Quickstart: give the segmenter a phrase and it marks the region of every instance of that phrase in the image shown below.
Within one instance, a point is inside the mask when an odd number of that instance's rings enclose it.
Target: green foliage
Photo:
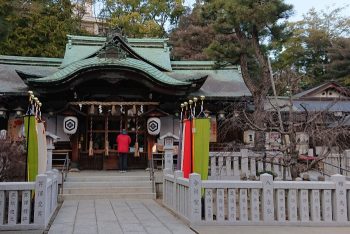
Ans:
[[[24,181],[25,177],[25,160],[26,156],[25,151],[25,141],[14,141],[0,139],[0,182],[19,181]]]
[[[69,0],[34,0],[30,1],[26,0],[16,0],[12,1],[0,0],[0,9],[7,9],[9,10],[0,12],[0,20],[6,21],[6,28],[2,34],[3,39],[0,43],[0,54],[28,56],[62,57],[64,52],[67,34],[76,34],[80,33],[78,20],[73,15],[73,6]]]
[[[206,50],[207,54],[212,58],[216,60],[219,65],[234,64],[240,64],[243,79],[254,99],[254,104],[255,108],[252,121],[257,129],[264,129],[266,118],[264,107],[264,102],[271,86],[270,78],[271,72],[269,68],[268,54],[270,53],[272,46],[280,44],[287,39],[289,35],[285,30],[286,25],[285,21],[292,12],[292,6],[284,3],[283,0],[214,0],[205,0],[203,6],[203,10],[202,17],[206,20],[212,22],[215,31],[218,35]],[[261,131],[257,131],[255,145],[256,149],[264,149],[264,135]]]
[[[201,17],[202,7],[201,5],[196,4],[191,12],[189,11],[180,18],[178,26],[171,32],[169,38],[169,42],[173,48],[171,52],[173,60],[209,60],[208,55],[204,51],[205,48],[209,47],[212,41],[217,35],[214,31],[214,29],[212,25]]]
[[[164,37],[166,34],[165,25],[168,24],[171,26],[177,25],[179,17],[185,12],[182,0],[100,0],[103,4],[105,6],[101,13],[105,17],[109,17],[108,22],[111,27],[117,27],[122,28],[125,33],[128,37]]]
[[[268,81],[270,73],[268,69],[267,56],[273,45],[284,42],[289,35],[285,30],[286,24],[283,20],[287,19],[292,12],[292,6],[286,4],[281,0],[263,0],[259,1],[253,0],[233,0],[229,1],[223,0],[207,0],[204,5],[203,17],[213,22],[215,33],[222,35],[216,38],[211,44],[206,51],[208,55],[216,60],[220,63],[240,64],[242,68],[242,74],[246,84],[252,94],[266,95],[270,85]]]
[[[317,13],[315,9],[311,9],[304,17],[303,20],[289,24],[288,28],[292,35],[282,46],[284,51],[277,56],[275,67],[279,69],[287,67],[291,67],[301,75],[305,76],[307,82],[303,82],[307,85],[315,85],[322,82],[326,79],[338,79],[346,80],[346,73],[337,69],[346,69],[346,64],[349,64],[349,54],[349,50],[346,51],[347,38],[350,34],[350,22],[349,18],[340,15],[346,8],[337,8],[327,12],[323,11]]]
[[[324,79],[335,79],[341,82],[346,86],[350,86],[350,38],[338,38],[334,40],[333,41],[332,45],[328,50],[328,56],[330,60],[330,62],[326,65],[326,69],[327,73],[324,75]]]

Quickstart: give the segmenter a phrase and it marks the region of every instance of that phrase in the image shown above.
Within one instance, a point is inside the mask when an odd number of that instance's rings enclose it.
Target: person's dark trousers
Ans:
[[[128,170],[127,169],[127,153],[119,153],[119,170],[124,171]]]

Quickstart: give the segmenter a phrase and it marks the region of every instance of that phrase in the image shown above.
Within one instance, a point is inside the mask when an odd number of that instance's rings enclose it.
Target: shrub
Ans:
[[[11,181],[25,181],[25,162],[26,154],[25,145],[25,141],[18,141],[0,140],[0,182]]]

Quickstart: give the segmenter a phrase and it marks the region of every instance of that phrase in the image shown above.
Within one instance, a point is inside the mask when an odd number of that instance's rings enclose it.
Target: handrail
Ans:
[[[151,159],[149,163],[150,164],[149,166],[150,178],[152,185],[152,193],[155,193],[155,182],[154,169],[153,154],[152,152],[151,155]]]
[[[66,158],[65,156],[63,167],[61,171],[62,175],[62,184],[61,191],[63,194],[64,182],[66,178],[68,173],[70,161],[68,152],[67,154],[66,152]]]
[[[51,160],[59,162],[63,162],[63,164],[61,170],[60,169],[61,173],[62,182],[61,189],[61,193],[63,193],[64,182],[67,176],[69,169],[70,161],[69,157],[69,153],[67,152],[56,152],[53,154],[65,155],[65,158],[53,159]]]

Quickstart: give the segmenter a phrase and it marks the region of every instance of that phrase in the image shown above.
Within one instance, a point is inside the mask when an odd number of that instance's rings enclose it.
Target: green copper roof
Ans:
[[[169,39],[167,38],[128,38],[128,43],[133,47],[146,46],[144,45],[151,46],[163,47],[165,42],[166,43]],[[106,43],[106,37],[88,36],[68,35],[67,36],[69,40],[71,40],[72,45],[73,44],[95,44],[101,46],[102,46],[105,41]]]
[[[60,70],[49,76],[41,78],[28,79],[29,82],[35,84],[43,83],[60,82],[71,79],[74,75],[81,71],[85,69],[92,69],[100,67],[104,68],[109,67],[121,69],[126,69],[130,68],[137,71],[142,72],[146,74],[156,80],[164,84],[175,86],[186,86],[191,85],[191,82],[177,80],[160,71],[154,67],[147,63],[133,58],[120,59],[104,58],[93,57],[91,58],[82,60],[75,62],[68,66]]]
[[[170,56],[170,51],[168,46],[166,42],[169,39],[157,39],[149,38],[135,39],[131,38],[125,43],[132,52],[138,54],[144,60],[154,64],[167,71],[171,71]],[[97,52],[103,47],[106,41],[106,37],[96,37],[78,36],[68,35],[68,44],[67,42],[64,58],[61,67],[64,67],[70,64],[79,60],[84,59]]]
[[[178,75],[173,77],[179,80],[185,79],[179,76],[182,75],[186,77],[195,73],[200,74],[204,74],[209,75],[205,82],[198,91],[193,92],[192,95],[196,96],[201,95],[212,97],[216,97],[221,98],[226,97],[230,98],[234,97],[247,96],[251,96],[250,92],[243,81],[242,76],[239,69],[235,69],[215,70],[202,69],[204,70],[183,70],[183,69],[172,72]]]
[[[57,58],[37,57],[30,57],[16,56],[12,56],[0,55],[0,64],[22,65],[39,66],[48,66],[57,67],[62,63],[62,59],[61,58]]]
[[[136,47],[132,47],[132,49],[145,58],[151,62],[159,65],[162,67],[166,68],[167,70],[171,71],[172,69],[170,61],[170,52],[168,48],[148,48]]]

